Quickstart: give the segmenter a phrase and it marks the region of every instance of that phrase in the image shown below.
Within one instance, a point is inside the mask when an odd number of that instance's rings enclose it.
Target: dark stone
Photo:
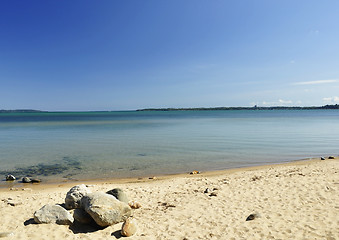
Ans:
[[[15,176],[14,176],[10,174],[6,176],[6,181],[12,181],[16,180]]]
[[[205,193],[210,193],[212,190],[210,188],[206,188],[204,192]]]
[[[22,180],[23,183],[30,183],[33,181],[28,177],[23,177]]]
[[[261,216],[257,213],[253,213],[255,214],[250,214],[246,219],[246,221],[250,221],[260,217]]]
[[[209,196],[213,197],[211,196],[217,196],[217,193],[216,192],[212,192]]]
[[[321,157],[321,160],[325,160],[325,157]]]
[[[23,204],[22,203],[22,202],[14,200],[15,199],[8,199],[4,202],[8,202],[6,203],[10,205],[11,206],[15,206]]]
[[[335,157],[333,156],[329,156],[328,159],[335,159]]]
[[[127,196],[123,191],[123,190],[119,188],[114,188],[116,189],[113,189],[105,193],[112,195],[117,199],[120,201],[124,202],[128,204],[129,200]]]
[[[41,180],[36,178],[32,178],[31,181],[33,183],[40,183],[41,181]]]

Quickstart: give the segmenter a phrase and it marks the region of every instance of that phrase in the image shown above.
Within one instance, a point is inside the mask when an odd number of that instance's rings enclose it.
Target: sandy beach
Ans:
[[[136,200],[143,206],[138,209],[134,209],[132,214],[137,224],[137,232],[133,236],[125,239],[179,239],[183,240],[204,239],[321,239],[333,240],[339,239],[339,157],[334,159],[298,161],[289,163],[204,173],[191,175],[187,174],[172,176],[138,179],[131,179],[123,181],[85,182],[93,192],[99,191],[104,192],[118,187],[124,190],[130,200]],[[0,213],[2,220],[0,227],[0,236],[4,239],[114,239],[124,238],[120,233],[122,223],[100,229],[90,226],[84,226],[77,224],[71,226],[52,224],[35,224],[32,218],[35,211],[47,204],[64,204],[66,194],[70,188],[83,182],[52,185],[37,185],[27,184],[23,187],[0,190]],[[245,221],[250,214],[255,214],[255,218],[250,221]]]

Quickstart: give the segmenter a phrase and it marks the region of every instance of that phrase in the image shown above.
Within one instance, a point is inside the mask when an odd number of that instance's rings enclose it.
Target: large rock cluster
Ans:
[[[102,192],[93,192],[83,184],[72,187],[66,194],[64,208],[59,205],[45,205],[34,213],[34,219],[36,223],[51,223],[71,225],[76,221],[82,224],[95,224],[101,227],[105,227],[128,220],[126,224],[135,227],[135,223],[130,224],[131,219],[128,218],[131,216],[132,210],[128,203],[128,198],[122,189],[117,188],[111,190],[106,193]],[[71,215],[69,210],[73,210],[73,215]],[[131,231],[135,233],[135,230]]]

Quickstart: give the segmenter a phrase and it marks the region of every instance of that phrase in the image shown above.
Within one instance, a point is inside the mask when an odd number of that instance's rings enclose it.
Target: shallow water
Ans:
[[[134,177],[162,174],[180,173],[195,170],[205,171],[281,162],[304,158],[339,154],[339,110],[239,110],[237,111],[195,111],[141,112],[129,111],[121,112],[59,113],[0,113],[0,175],[4,176],[8,173],[13,173],[20,177],[27,175],[37,176],[46,181],[61,181],[65,179],[84,179]]]

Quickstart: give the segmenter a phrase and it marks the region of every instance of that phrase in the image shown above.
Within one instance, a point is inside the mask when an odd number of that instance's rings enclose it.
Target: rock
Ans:
[[[131,216],[131,208],[125,203],[118,200],[113,196],[108,194],[97,192],[99,193],[90,193],[83,197],[81,201],[81,205],[86,212],[91,216],[98,225],[104,227],[112,225],[121,222],[125,221],[127,218]]]
[[[191,175],[196,174],[200,174],[200,171],[194,171],[190,172]]]
[[[213,197],[211,196],[217,196],[217,193],[216,192],[212,192],[209,196]]]
[[[159,202],[161,205],[162,206],[166,209],[171,208],[177,207],[173,204],[172,204],[165,202],[164,203]]]
[[[122,236],[129,237],[135,234],[137,230],[137,227],[135,219],[131,218],[128,218],[123,224],[122,226],[121,233]]]
[[[39,179],[35,178],[23,177],[22,180],[23,183],[39,183],[42,181]]]
[[[329,156],[328,159],[335,159],[335,157],[333,156]]]
[[[23,183],[30,183],[33,181],[28,177],[23,177],[22,180]]]
[[[251,179],[251,181],[256,181],[261,179],[262,177],[263,176],[258,176],[254,175]]]
[[[39,183],[42,181],[40,179],[36,178],[32,178],[31,181],[33,183]]]
[[[92,218],[85,210],[81,209],[75,209],[73,213],[73,216],[75,220],[83,224],[89,224],[93,222],[94,220]]]
[[[14,233],[12,232],[0,232],[0,238],[2,238],[14,236]]]
[[[117,199],[120,201],[125,202],[127,205],[129,201],[127,196],[123,191],[123,190],[119,188],[114,188],[116,189],[113,189],[105,193],[112,195]]]
[[[139,202],[135,201],[131,201],[127,204],[133,209],[136,209],[141,208],[141,204]]]
[[[7,198],[9,199],[5,200],[6,203],[12,206],[15,206],[23,204],[22,203],[22,202],[14,200],[15,199]]]
[[[205,193],[210,193],[212,190],[210,188],[206,188],[204,192]]]
[[[250,214],[246,219],[246,221],[250,221],[260,217],[260,214],[256,213],[252,213],[254,214]]]
[[[54,223],[62,225],[70,225],[74,222],[74,218],[73,217],[67,210],[62,207],[58,205],[45,205],[34,213],[34,221],[37,223]]]
[[[321,160],[325,160],[325,157],[321,157]]]
[[[6,181],[12,181],[16,180],[15,176],[14,176],[10,174],[6,176]]]
[[[87,195],[87,194],[91,193],[91,190],[86,187],[86,185],[82,184],[81,185],[77,185],[73,187],[67,192],[65,200],[65,205],[66,209],[82,208],[81,207],[80,205],[82,197]]]

